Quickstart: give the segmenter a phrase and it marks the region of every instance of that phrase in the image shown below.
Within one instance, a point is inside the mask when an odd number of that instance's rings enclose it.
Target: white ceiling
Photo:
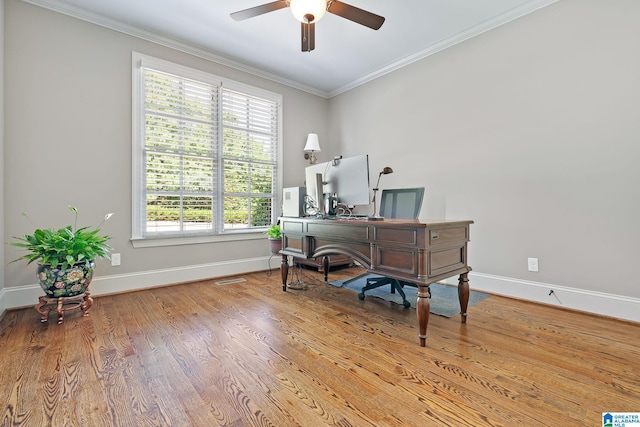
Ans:
[[[349,4],[385,17],[386,21],[377,32],[328,12],[316,25],[315,51],[301,53],[300,38],[300,24],[287,8],[238,22],[230,18],[230,13],[270,2],[272,0],[25,0],[25,1],[192,53],[325,97],[333,96],[379,76],[557,1],[551,0],[344,0]]]

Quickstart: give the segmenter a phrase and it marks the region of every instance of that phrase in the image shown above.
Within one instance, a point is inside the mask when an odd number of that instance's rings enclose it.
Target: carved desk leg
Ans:
[[[46,323],[48,320],[48,316],[51,310],[47,305],[47,301],[46,297],[42,296],[39,297],[39,302],[35,307],[36,312],[41,315],[41,323]]]
[[[426,344],[427,332],[427,328],[430,312],[430,293],[429,286],[419,286],[417,294],[416,311],[418,320],[419,330],[419,336],[420,346],[424,347]]]
[[[323,258],[324,276],[324,281],[327,282],[328,280],[328,274],[330,261],[329,260],[329,256],[327,255],[326,254]]]
[[[461,323],[466,323],[467,315],[467,310],[469,298],[470,291],[469,290],[469,284],[468,273],[462,273],[459,277],[458,291],[461,313]]]
[[[286,291],[286,286],[288,274],[288,256],[286,255],[282,255],[282,260],[280,268],[282,281],[283,291]]]

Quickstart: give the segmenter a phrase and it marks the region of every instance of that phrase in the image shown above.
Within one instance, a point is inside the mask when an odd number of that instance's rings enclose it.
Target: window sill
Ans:
[[[183,236],[161,237],[137,238],[131,238],[130,240],[134,248],[160,247],[165,246],[173,246],[199,244],[214,243],[237,241],[261,240],[266,239],[264,231],[254,232],[230,233],[226,234],[203,236]]]

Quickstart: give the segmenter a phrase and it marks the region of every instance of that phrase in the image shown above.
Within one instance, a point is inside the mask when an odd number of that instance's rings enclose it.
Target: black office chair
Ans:
[[[424,186],[417,188],[395,189],[384,189],[382,192],[379,211],[381,217],[390,218],[416,219],[420,211],[424,195]],[[369,278],[366,280],[366,284],[358,295],[359,300],[365,299],[365,291],[387,285],[391,285],[391,293],[397,292],[402,298],[405,309],[411,306],[410,302],[406,300],[406,295],[403,289],[404,285],[415,286],[415,284],[383,276]]]

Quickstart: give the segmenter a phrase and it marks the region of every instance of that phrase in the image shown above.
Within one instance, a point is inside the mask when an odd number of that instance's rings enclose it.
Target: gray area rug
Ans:
[[[453,317],[460,313],[460,310],[457,286],[442,285],[435,283],[430,285],[431,294],[430,307],[430,312],[434,314],[446,317]],[[402,305],[402,298],[399,294],[390,292],[390,285],[385,285],[365,292],[365,298],[376,297]],[[379,277],[374,274],[368,274],[357,279],[352,282],[345,285],[345,282],[352,279],[346,279],[338,281],[330,282],[331,286],[342,287],[354,291],[357,295],[365,285],[367,277]],[[412,309],[416,307],[417,293],[417,288],[412,286],[405,286],[404,289],[407,299],[411,304]],[[471,290],[469,299],[468,308],[490,296],[488,294]]]

